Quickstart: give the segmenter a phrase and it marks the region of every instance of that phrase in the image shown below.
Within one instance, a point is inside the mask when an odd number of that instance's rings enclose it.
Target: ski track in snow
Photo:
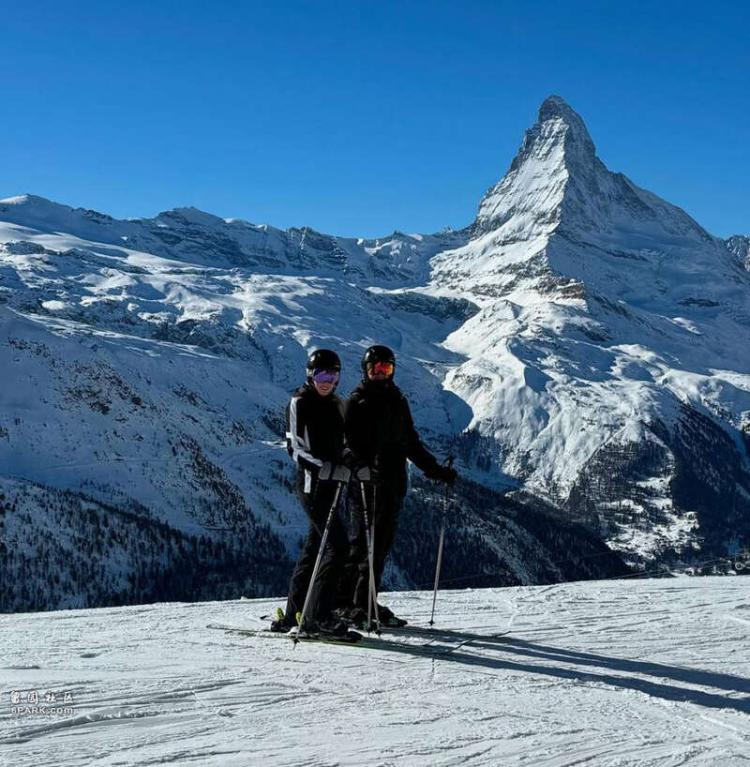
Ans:
[[[250,637],[207,628],[210,622],[250,628],[280,600],[161,604],[119,608],[0,616],[1,659],[0,764],[119,765],[184,764],[219,765],[498,765],[740,765],[750,763],[750,637],[746,578],[680,578],[662,580],[589,582],[537,587],[442,592],[439,596],[436,634],[425,633],[432,597],[427,591],[386,595],[383,600],[414,623],[406,631],[368,638],[366,647],[290,643],[286,639]],[[71,692],[74,712],[66,717],[11,713],[10,690]]]

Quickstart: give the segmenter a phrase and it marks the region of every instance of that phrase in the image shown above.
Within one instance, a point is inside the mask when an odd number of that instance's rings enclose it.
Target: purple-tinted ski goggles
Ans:
[[[339,380],[340,376],[339,372],[335,370],[329,370],[317,369],[313,371],[312,379],[315,383],[322,384],[337,384]]]

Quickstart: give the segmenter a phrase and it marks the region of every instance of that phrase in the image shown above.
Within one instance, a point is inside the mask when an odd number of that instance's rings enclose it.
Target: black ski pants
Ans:
[[[399,514],[405,497],[394,487],[395,483],[381,482],[363,484],[355,480],[349,484],[347,496],[347,506],[349,518],[349,553],[344,581],[349,587],[349,594],[339,601],[345,604],[348,596],[349,605],[367,610],[369,587],[369,568],[364,511],[361,488],[364,487],[367,506],[368,518],[372,523],[374,517],[374,549],[373,564],[376,592],[379,593],[381,581],[386,559],[393,543]]]
[[[298,487],[298,494],[309,520],[309,530],[290,580],[285,619],[290,625],[296,625],[296,614],[302,611],[328,516],[334,500],[338,483],[315,480],[310,493],[303,492],[303,482]],[[326,621],[335,605],[340,581],[345,568],[348,543],[346,529],[339,510],[346,488],[342,488],[337,506],[333,514],[325,547],[311,597],[306,621]]]

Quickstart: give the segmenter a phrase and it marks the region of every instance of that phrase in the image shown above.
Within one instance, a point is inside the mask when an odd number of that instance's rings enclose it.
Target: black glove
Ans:
[[[449,466],[438,465],[432,470],[431,470],[428,476],[431,479],[445,483],[449,485],[453,485],[458,477],[456,470]]]
[[[324,462],[319,470],[318,477],[319,480],[328,480],[346,483],[350,478],[350,470],[342,464],[334,464],[330,462]]]
[[[370,482],[374,483],[380,481],[380,475],[377,469],[371,466],[364,465],[359,467],[354,473],[357,480],[361,482]]]
[[[337,464],[334,468],[331,478],[334,481],[339,482],[345,484],[349,482],[351,476],[351,472],[349,468],[342,464]]]

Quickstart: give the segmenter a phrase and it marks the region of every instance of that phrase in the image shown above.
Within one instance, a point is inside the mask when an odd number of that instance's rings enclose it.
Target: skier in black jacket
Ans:
[[[343,466],[344,448],[343,402],[335,393],[341,367],[338,355],[329,350],[315,350],[308,358],[306,383],[295,391],[287,408],[287,427],[286,436],[288,453],[297,464],[297,492],[310,523],[308,534],[291,577],[285,613],[278,609],[272,630],[289,631],[297,627],[297,616],[302,610],[328,515],[335,498],[338,482],[347,482],[350,470]],[[338,513],[334,511],[327,542],[313,589],[305,622],[308,631],[339,634],[346,633],[346,626],[335,620],[331,614],[345,563],[348,543],[345,527]]]
[[[355,468],[347,495],[349,514],[349,556],[344,583],[349,584],[351,604],[347,616],[351,622],[361,627],[366,621],[368,604],[369,568],[360,480],[365,480],[365,495],[370,519],[374,518],[374,576],[377,595],[386,558],[393,542],[398,517],[407,488],[406,461],[411,460],[428,478],[452,484],[458,476],[453,468],[441,465],[422,443],[416,431],[407,400],[393,381],[396,364],[395,355],[388,347],[377,345],[367,349],[362,361],[362,381],[351,394],[346,406],[345,435]],[[396,618],[390,610],[378,605],[380,621],[386,625],[404,625],[406,621]]]

